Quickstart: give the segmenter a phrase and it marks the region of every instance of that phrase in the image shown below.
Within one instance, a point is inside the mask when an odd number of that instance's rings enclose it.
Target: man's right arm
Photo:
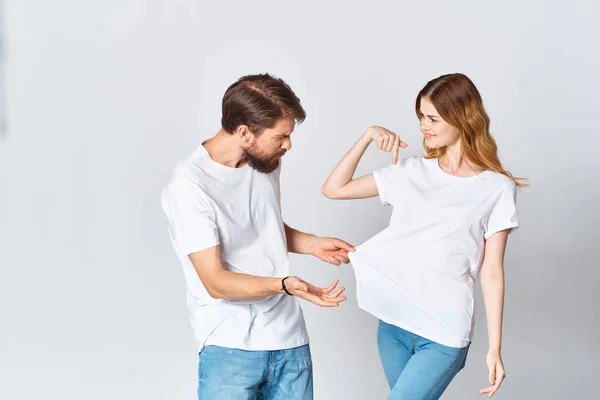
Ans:
[[[282,284],[282,278],[262,277],[228,271],[223,268],[220,259],[220,245],[188,255],[202,283],[210,296],[217,299],[240,300],[246,300],[285,293]],[[334,307],[346,299],[342,294],[345,288],[340,288],[335,291],[338,281],[334,281],[329,287],[325,288],[316,287],[295,276],[291,276],[285,279],[285,286],[290,294],[323,307]]]
[[[220,255],[220,246],[219,245],[197,252],[190,254],[189,257],[202,283],[210,296],[216,299],[231,299],[239,300],[252,299],[284,293],[281,282],[281,278],[270,278],[232,272],[225,270],[222,265]]]
[[[202,198],[203,194],[198,187],[188,182],[178,182],[169,186],[164,190],[162,202],[163,208],[169,219],[170,229],[178,254],[187,255],[190,259],[202,283],[211,297],[219,299],[240,300],[247,300],[285,293],[282,287],[282,277],[262,277],[228,271],[222,265],[218,231],[215,219],[206,203]],[[289,293],[296,296],[321,306],[336,306],[346,298],[340,295],[345,289],[341,288],[333,292],[337,285],[337,280],[327,288],[316,287],[294,276],[285,278],[285,286]]]

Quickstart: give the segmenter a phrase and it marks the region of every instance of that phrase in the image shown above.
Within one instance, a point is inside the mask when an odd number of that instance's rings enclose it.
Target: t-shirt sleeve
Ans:
[[[184,256],[213,247],[219,244],[219,236],[216,222],[200,189],[190,182],[178,182],[171,184],[164,189],[162,199],[163,209],[168,218],[170,235],[174,245],[180,256]]]
[[[485,227],[485,231],[484,236],[486,240],[494,234],[506,229],[516,229],[519,225],[516,206],[517,192],[517,188],[516,183],[512,182],[506,186],[500,194],[493,206]]]
[[[397,186],[396,180],[398,177],[401,160],[399,160],[397,164],[392,164],[386,167],[380,169],[373,172],[373,176],[376,184],[381,202],[385,205],[390,205],[394,206],[396,203],[396,190]]]

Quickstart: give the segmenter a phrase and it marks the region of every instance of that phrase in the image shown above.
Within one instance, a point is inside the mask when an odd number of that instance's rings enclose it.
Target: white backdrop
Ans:
[[[320,187],[332,168],[368,125],[379,124],[396,131],[409,145],[403,156],[423,151],[413,104],[416,94],[427,81],[444,73],[463,72],[472,78],[482,93],[505,167],[533,184],[520,196],[520,230],[510,237],[506,260],[507,289],[503,353],[508,377],[497,399],[554,399],[594,397],[596,361],[600,358],[597,285],[600,277],[597,253],[599,214],[595,199],[599,195],[597,113],[598,99],[597,3],[576,1],[483,2],[479,1],[365,2],[302,1],[207,2],[187,0],[127,0],[81,1],[5,0],[2,5],[8,130],[0,139],[0,399],[33,399],[191,399],[195,398],[197,355],[186,313],[184,279],[170,244],[159,201],[160,190],[175,162],[219,129],[221,97],[229,84],[242,75],[267,71],[285,79],[300,97],[309,117],[292,135],[294,148],[284,159],[282,190],[285,222],[296,228],[321,235],[339,236],[357,245],[385,227],[391,211],[376,200],[333,202],[320,195]],[[316,400],[383,400],[388,391],[376,350],[376,320],[356,307],[352,267],[334,268],[307,256],[292,256],[293,272],[319,285],[340,277],[350,298],[339,310],[303,305],[312,342]],[[474,340],[466,366],[447,391],[445,399],[478,399],[479,389],[487,385],[485,319],[480,302]],[[359,169],[362,174],[389,163],[391,156],[370,149]]]

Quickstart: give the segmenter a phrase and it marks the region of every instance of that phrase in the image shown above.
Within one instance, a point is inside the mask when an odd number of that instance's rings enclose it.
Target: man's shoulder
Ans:
[[[202,183],[208,180],[208,176],[206,170],[206,156],[201,152],[197,150],[196,151],[177,162],[171,173],[169,184],[174,183],[190,182],[198,186],[202,186]]]
[[[197,153],[194,153],[179,161],[172,170],[171,175],[169,179],[163,188],[163,194],[173,197],[187,196],[202,197],[206,197],[211,180],[204,168],[202,160]]]
[[[192,201],[198,201],[205,202],[207,195],[204,189],[194,181],[180,177],[178,177],[173,179],[165,185],[162,191],[162,196],[164,200],[170,203],[173,202],[179,202],[183,201],[187,202]]]

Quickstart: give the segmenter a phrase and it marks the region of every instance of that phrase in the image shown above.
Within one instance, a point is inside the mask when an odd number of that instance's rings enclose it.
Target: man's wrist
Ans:
[[[281,280],[281,290],[286,294],[290,296],[292,296],[292,295],[289,291],[289,290],[286,285],[286,280],[290,277],[288,276]]]
[[[282,288],[282,278],[272,277],[274,278],[267,278],[269,281],[268,285],[269,291],[272,295],[286,294]]]

